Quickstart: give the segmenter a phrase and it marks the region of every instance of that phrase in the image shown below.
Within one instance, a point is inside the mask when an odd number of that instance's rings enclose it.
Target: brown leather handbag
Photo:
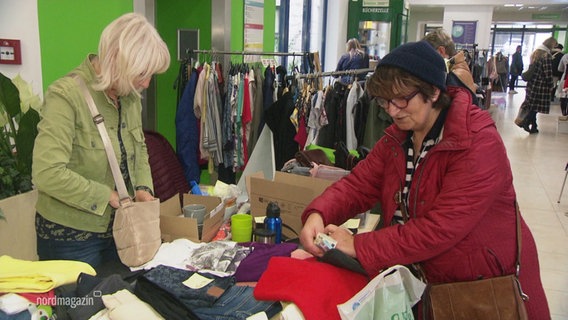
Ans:
[[[295,158],[298,163],[302,166],[307,167],[313,167],[312,162],[320,165],[320,164],[332,166],[333,165],[325,153],[325,152],[319,149],[313,149],[311,150],[305,150],[299,151],[295,154]]]
[[[518,276],[520,269],[521,239],[521,229],[519,207],[515,202],[516,210],[517,257],[516,264],[516,273],[514,274],[473,281],[469,281],[428,285],[425,294],[425,314],[429,314],[431,319],[438,320],[461,319],[466,320],[479,319],[524,320],[528,318],[523,300],[528,300],[528,296],[522,292]]]

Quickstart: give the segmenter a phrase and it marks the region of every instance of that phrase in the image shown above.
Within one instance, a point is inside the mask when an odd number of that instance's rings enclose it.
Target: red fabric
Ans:
[[[332,223],[338,225],[357,213],[366,211],[379,201],[383,211],[382,218],[386,227],[374,232],[355,235],[355,248],[358,259],[369,274],[374,277],[381,269],[398,264],[405,265],[416,262],[421,262],[430,283],[473,280],[481,276],[488,277],[513,273],[516,259],[515,194],[512,174],[505,147],[489,113],[471,104],[471,95],[465,88],[448,87],[448,92],[454,98],[445,122],[442,140],[430,150],[416,171],[409,193],[408,208],[411,219],[404,225],[389,226],[397,206],[395,196],[405,184],[406,152],[401,146],[408,133],[400,130],[394,125],[386,129],[385,133],[366,158],[353,169],[350,174],[327,189],[325,193],[308,205],[302,216],[304,222],[309,212],[320,211],[326,224]],[[531,320],[549,318],[549,310],[541,280],[536,245],[529,228],[522,220],[522,248],[520,280],[523,291],[531,297],[525,304]]]
[[[294,302],[302,312],[306,320],[341,319],[336,306],[347,301],[363,288],[368,283],[368,279],[363,275],[319,261],[314,258],[302,260],[286,257],[274,257],[269,260],[268,266],[255,287],[254,296],[257,300],[280,301]]]
[[[294,140],[298,143],[299,147],[299,150],[304,150],[306,141],[307,141],[308,134],[305,121],[305,116],[306,115],[302,114],[299,119],[298,129],[297,133],[294,138]]]
[[[54,289],[44,293],[19,293],[17,294],[25,298],[32,303],[37,304],[45,304],[42,302],[48,302],[49,305],[55,305],[56,301],[55,297],[55,293]]]

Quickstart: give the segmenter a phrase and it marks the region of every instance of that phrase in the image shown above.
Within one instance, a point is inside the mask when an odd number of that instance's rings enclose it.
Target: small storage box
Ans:
[[[568,133],[568,120],[558,120],[558,133]]]

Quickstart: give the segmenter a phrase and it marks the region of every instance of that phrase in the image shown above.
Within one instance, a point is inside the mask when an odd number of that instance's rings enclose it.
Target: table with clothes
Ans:
[[[370,280],[366,275],[321,261],[300,248],[297,242],[274,244],[254,242],[237,243],[232,241],[222,240],[199,244],[186,239],[177,239],[171,242],[164,242],[152,260],[137,268],[128,268],[117,263],[111,264],[107,270],[98,273],[86,263],[66,260],[48,261],[27,261],[5,256],[0,256],[0,319],[82,319],[323,319],[339,319],[337,305],[347,301],[363,288]],[[367,224],[376,226],[378,215],[373,215]]]
[[[0,319],[108,319],[246,319],[254,315],[263,314],[260,319],[285,318],[281,301],[293,303],[290,319],[330,319],[339,318],[336,305],[345,302],[363,288],[368,281],[366,276],[319,261],[293,243],[270,244],[258,243],[237,243],[230,241],[217,241],[209,243],[194,243],[186,239],[178,239],[162,245],[154,259],[140,268],[133,268],[126,274],[97,275],[88,264],[72,261],[25,261],[3,256],[0,265]],[[46,262],[57,263],[56,270],[45,270]]]

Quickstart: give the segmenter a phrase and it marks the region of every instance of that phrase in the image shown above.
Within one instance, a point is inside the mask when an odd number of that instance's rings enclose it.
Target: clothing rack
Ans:
[[[242,51],[227,51],[207,50],[193,50],[193,53],[201,53],[214,55],[218,54],[219,55],[241,55],[245,56],[246,55],[269,56],[306,56],[310,54],[310,52],[264,52]]]
[[[372,72],[375,70],[372,68],[366,68],[364,69],[355,69],[339,71],[325,72],[306,73],[304,74],[296,74],[296,78],[298,79],[303,78],[315,78],[329,76],[353,75],[356,75],[362,73],[368,72]]]

